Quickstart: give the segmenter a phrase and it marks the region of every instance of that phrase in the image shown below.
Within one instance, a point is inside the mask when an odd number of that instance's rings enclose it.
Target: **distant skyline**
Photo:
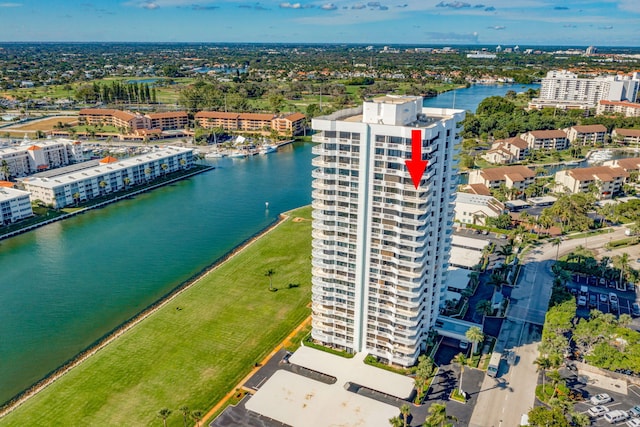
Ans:
[[[0,0],[0,42],[29,41],[197,42],[336,43],[407,44],[499,44],[503,46],[554,45],[640,46],[640,0],[468,0],[401,0],[359,1],[355,0],[313,1],[173,0],[83,1],[53,0],[16,0],[7,2]]]

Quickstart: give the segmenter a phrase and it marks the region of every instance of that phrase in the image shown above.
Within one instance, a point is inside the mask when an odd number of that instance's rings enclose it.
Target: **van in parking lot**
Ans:
[[[611,424],[626,420],[629,417],[628,413],[622,410],[613,410],[615,411],[611,411],[604,414],[604,419]]]

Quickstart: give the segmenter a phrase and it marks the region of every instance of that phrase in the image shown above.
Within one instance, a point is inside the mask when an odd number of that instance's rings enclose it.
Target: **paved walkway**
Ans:
[[[206,423],[216,412],[222,408],[231,397],[236,394],[236,390],[242,388],[249,379],[279,351],[291,343],[291,339],[311,322],[311,316],[309,316],[299,325],[277,346],[256,366],[252,369],[250,373],[246,376],[234,387],[218,403],[205,414],[201,423],[196,424],[196,427],[202,425],[206,425]]]

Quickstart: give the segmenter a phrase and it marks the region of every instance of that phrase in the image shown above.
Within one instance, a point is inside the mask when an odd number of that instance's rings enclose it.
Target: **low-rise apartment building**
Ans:
[[[508,164],[523,161],[529,152],[528,143],[520,137],[508,138],[510,139],[499,140],[493,143],[491,149],[486,152],[482,157],[489,162],[495,164]]]
[[[626,144],[633,145],[640,144],[640,129],[631,129],[617,128],[613,130],[611,135],[614,142],[620,142]]]
[[[183,129],[187,127],[189,123],[188,114],[184,111],[143,114],[113,109],[109,109],[90,108],[80,110],[79,115],[79,123],[93,126],[110,125],[121,129],[126,133],[131,133],[143,129],[149,130],[153,129],[166,130]]]
[[[235,113],[211,111],[203,111],[196,113],[195,118],[198,125],[207,129],[220,128],[230,131],[260,133],[266,135],[270,134],[273,129],[281,135],[297,135],[303,132],[305,116],[299,113],[293,113],[284,115],[280,115],[257,113]]]
[[[564,130],[571,145],[583,145],[581,146],[591,145],[604,144],[607,132],[607,128],[603,125],[599,124],[593,125],[576,125]]]
[[[10,224],[32,216],[33,214],[30,198],[30,194],[28,192],[2,186],[0,188],[0,226]]]
[[[38,199],[56,208],[61,208],[98,197],[113,192],[122,190],[130,186],[149,182],[168,173],[190,168],[193,164],[193,149],[169,146],[154,152],[121,160],[110,157],[104,158],[97,166],[91,161],[89,167],[60,175],[55,176],[26,178],[23,182],[25,189],[30,192],[32,201]]]
[[[35,142],[25,140],[20,146],[10,147],[0,149],[0,163],[6,162],[10,176],[5,176],[4,172],[0,169],[0,179],[6,179],[27,176],[41,171],[64,166],[83,160],[82,146],[80,142],[63,139],[49,141]]]
[[[593,166],[595,167],[580,168],[558,171],[555,175],[555,180],[558,191],[567,191],[574,194],[581,193],[595,192],[598,199],[610,199],[612,196],[621,191],[624,183],[629,174],[621,168],[606,166]]]
[[[615,113],[622,114],[627,117],[640,117],[640,103],[633,102],[619,101],[613,101],[602,100],[598,104],[596,111],[597,114],[611,114]]]
[[[603,166],[609,166],[615,168],[620,168],[628,173],[635,172],[640,172],[640,157],[633,158],[627,158],[611,160],[603,162]]]
[[[497,189],[503,184],[508,188],[516,188],[520,193],[535,182],[535,174],[532,170],[525,166],[508,166],[469,171],[469,184],[482,184],[490,189]]]
[[[521,135],[521,138],[527,142],[529,150],[553,150],[551,149],[560,150],[567,149],[569,145],[569,141],[565,132],[561,130],[534,130]]]
[[[455,215],[454,220],[460,223],[467,224],[482,225],[486,225],[486,219],[490,217],[494,218],[505,212],[505,206],[492,196],[486,196],[467,193],[457,192],[454,208]]]

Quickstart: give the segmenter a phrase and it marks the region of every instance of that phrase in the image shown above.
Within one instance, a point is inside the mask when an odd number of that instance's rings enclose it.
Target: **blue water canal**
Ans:
[[[273,154],[245,159],[222,159],[215,162],[216,169],[169,186],[0,242],[0,403],[8,400],[78,353],[97,339],[146,307],[237,245],[272,222],[280,212],[311,203],[311,143],[296,143]],[[476,86],[456,92],[456,107],[473,110],[484,97],[503,94],[508,90],[524,91],[527,87],[515,86]],[[446,94],[426,101],[425,105],[451,107]]]

